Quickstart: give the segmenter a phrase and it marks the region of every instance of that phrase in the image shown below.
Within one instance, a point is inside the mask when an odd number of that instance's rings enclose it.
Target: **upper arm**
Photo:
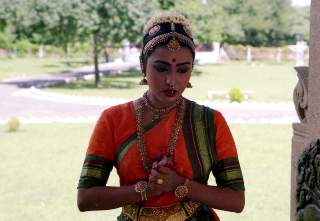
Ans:
[[[243,191],[245,190],[244,184],[243,177],[238,157],[236,146],[232,135],[228,125],[226,121],[220,112],[216,111],[215,114],[215,120],[216,146],[217,156],[218,160],[216,164],[213,172],[215,176],[218,186],[228,187],[234,190]]]
[[[112,120],[106,111],[100,116],[100,117],[96,124],[93,132],[90,139],[89,145],[87,150],[80,177],[79,181],[78,188],[88,188],[96,186],[105,186],[107,182],[108,178],[113,166],[114,152],[114,135],[113,124]]]

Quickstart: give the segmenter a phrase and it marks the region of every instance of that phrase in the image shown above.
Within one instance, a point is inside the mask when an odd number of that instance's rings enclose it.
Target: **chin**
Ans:
[[[178,94],[172,97],[169,97],[165,95],[162,96],[161,103],[166,104],[167,107],[169,105],[175,103],[180,96],[180,94]]]

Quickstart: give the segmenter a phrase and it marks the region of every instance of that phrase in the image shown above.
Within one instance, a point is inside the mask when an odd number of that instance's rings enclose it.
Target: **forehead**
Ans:
[[[169,63],[171,63],[174,58],[176,62],[177,63],[190,61],[188,62],[192,63],[193,57],[191,51],[186,47],[182,47],[178,50],[173,51],[168,49],[167,46],[162,46],[157,48],[151,53],[151,54],[148,59],[150,62],[158,60],[165,61]]]

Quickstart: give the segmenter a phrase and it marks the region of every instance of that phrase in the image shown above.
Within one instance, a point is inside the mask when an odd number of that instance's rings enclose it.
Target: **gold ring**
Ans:
[[[164,180],[162,178],[158,178],[160,179],[157,179],[156,183],[160,185],[164,183]]]

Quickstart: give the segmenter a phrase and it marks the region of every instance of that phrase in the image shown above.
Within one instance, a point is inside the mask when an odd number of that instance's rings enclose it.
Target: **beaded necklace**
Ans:
[[[153,115],[152,117],[152,121],[155,121],[160,119],[164,114],[169,112],[172,109],[179,105],[180,102],[182,102],[182,100],[183,99],[179,98],[176,103],[170,106],[162,108],[157,108],[153,106],[152,105],[149,100],[147,96],[147,92],[145,92],[142,98],[145,106],[151,111]]]
[[[137,146],[140,153],[142,163],[143,167],[146,172],[150,172],[151,165],[149,160],[147,156],[147,152],[145,143],[144,138],[144,130],[142,122],[143,122],[143,117],[145,105],[144,99],[140,98],[137,103],[136,117],[137,125]],[[173,155],[174,156],[176,143],[178,138],[179,132],[182,125],[182,122],[184,106],[183,98],[181,97],[177,103],[176,108],[176,116],[174,125],[172,128],[170,139],[168,144],[167,155],[168,157],[172,159]]]

